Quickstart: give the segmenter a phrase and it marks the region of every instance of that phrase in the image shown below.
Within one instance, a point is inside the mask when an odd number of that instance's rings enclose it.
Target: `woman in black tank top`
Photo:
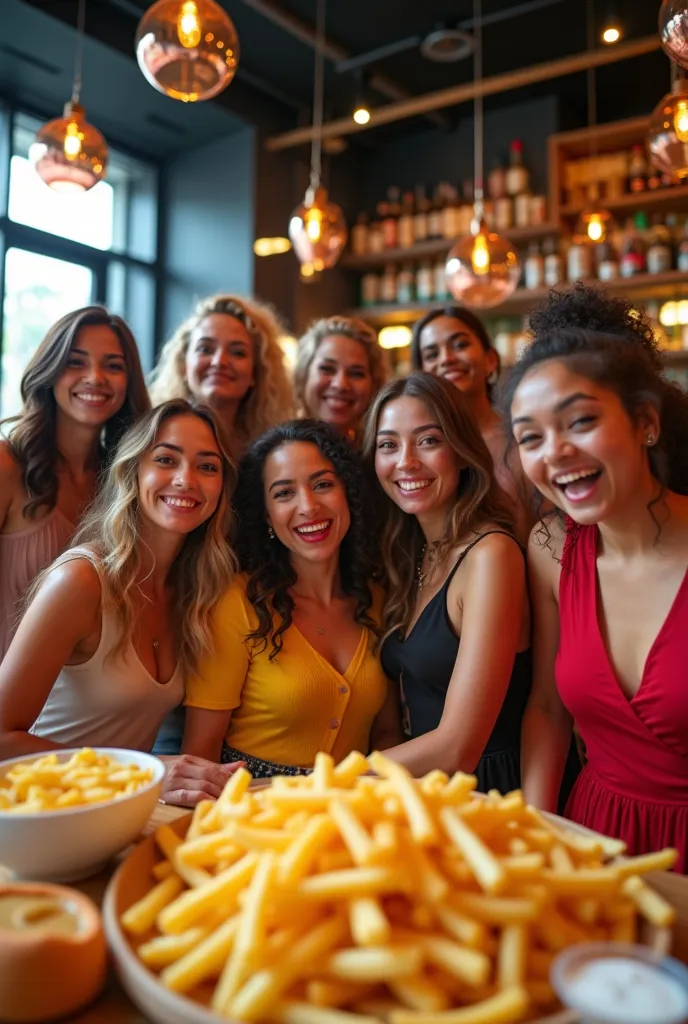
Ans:
[[[393,381],[380,392],[369,414],[364,452],[386,497],[382,549],[389,594],[385,606],[385,637],[381,654],[383,666],[393,685],[389,703],[390,718],[401,699],[406,741],[385,752],[418,776],[436,767],[450,773],[459,770],[476,773],[480,790],[499,789],[502,793],[520,787],[519,756],[521,722],[530,690],[529,618],[523,553],[514,536],[507,502],[494,478],[490,454],[462,394],[446,380],[416,372],[404,380]]]

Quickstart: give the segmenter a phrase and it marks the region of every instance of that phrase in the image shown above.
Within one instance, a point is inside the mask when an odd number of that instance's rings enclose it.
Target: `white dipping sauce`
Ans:
[[[622,1024],[677,1024],[688,1018],[688,995],[681,983],[659,967],[626,957],[610,957],[585,963],[567,982],[569,1005],[573,1005],[582,1013],[594,1019]]]

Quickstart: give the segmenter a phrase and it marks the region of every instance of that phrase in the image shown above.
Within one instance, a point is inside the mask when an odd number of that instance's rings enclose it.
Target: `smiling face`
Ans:
[[[204,420],[193,414],[184,414],[170,417],[162,423],[154,445],[142,456],[138,471],[139,506],[141,515],[158,528],[170,533],[186,535],[206,522],[217,509],[223,486],[223,459],[212,430]]]
[[[213,407],[228,403],[239,403],[255,383],[254,370],[255,366],[254,343],[246,327],[235,317],[221,312],[207,315],[192,331],[186,355],[185,371],[189,389],[195,400]]]
[[[498,363],[496,352],[492,349],[486,350],[475,333],[459,319],[439,315],[423,328],[419,343],[422,370],[445,378],[461,391],[469,395],[487,392],[487,377],[497,369]]]
[[[53,387],[58,416],[97,428],[102,426],[122,408],[126,399],[128,380],[126,364],[122,346],[116,333],[106,325],[86,325],[80,328],[71,349],[67,365]]]
[[[295,441],[286,443],[273,450],[266,460],[263,473],[264,497],[268,521],[278,540],[296,557],[310,561],[326,561],[336,554],[350,527],[351,518],[344,484],[337,476],[333,465],[312,442]]]
[[[565,361],[551,359],[536,366],[526,374],[516,390],[511,409],[513,432],[519,448],[523,470],[539,491],[578,523],[588,525],[603,522],[619,515],[650,479],[646,444],[648,435],[659,436],[659,420],[651,408],[633,422],[618,396],[612,391],[572,371]]]
[[[344,433],[357,428],[371,401],[373,385],[367,349],[362,343],[346,336],[334,334],[324,339],[318,347],[309,368],[304,391],[304,401],[310,415],[329,423],[340,432]]]
[[[403,396],[388,402],[381,411],[376,432],[375,471],[383,490],[404,512],[421,517],[434,516],[445,517],[456,502],[462,463],[455,451],[451,448],[430,409],[420,399]]]

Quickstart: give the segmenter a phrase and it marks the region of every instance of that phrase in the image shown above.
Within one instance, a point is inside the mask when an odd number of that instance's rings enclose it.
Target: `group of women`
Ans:
[[[0,446],[0,757],[82,744],[153,748],[168,760],[164,799],[189,805],[216,795],[240,763],[257,776],[307,773],[320,750],[339,760],[352,750],[381,749],[417,776],[433,769],[474,772],[482,790],[524,788],[526,799],[549,811],[564,806],[572,819],[625,840],[634,852],[677,846],[680,870],[688,871],[688,396],[665,378],[649,322],[622,300],[581,286],[550,298],[531,318],[532,343],[494,401],[500,360],[480,319],[456,306],[434,310],[414,327],[412,374],[389,381],[375,333],[360,321],[338,316],[315,323],[301,340],[291,391],[272,314],[254,302],[224,295],[204,302],[164,348],[148,397],[133,338],[123,322],[100,308],[81,310],[56,324],[36,353],[21,383],[25,409]],[[583,771],[572,743],[574,723],[586,755]]]

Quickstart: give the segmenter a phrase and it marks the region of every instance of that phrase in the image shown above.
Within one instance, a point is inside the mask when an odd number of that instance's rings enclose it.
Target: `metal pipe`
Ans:
[[[428,93],[371,110],[371,120],[365,125],[359,125],[350,118],[343,118],[324,124],[322,131],[322,138],[352,134],[463,103],[480,95],[485,96],[498,94],[542,82],[585,71],[589,68],[604,66],[659,50],[661,44],[658,35],[654,34],[611,47],[594,50],[504,73],[483,80],[479,88],[473,82]],[[298,146],[311,140],[312,128],[301,128],[267,138],[264,146],[271,151],[280,151]]]
[[[353,71],[378,61],[419,46],[424,37],[416,35],[384,45],[360,55],[339,61],[335,65],[335,71],[340,74]]]

